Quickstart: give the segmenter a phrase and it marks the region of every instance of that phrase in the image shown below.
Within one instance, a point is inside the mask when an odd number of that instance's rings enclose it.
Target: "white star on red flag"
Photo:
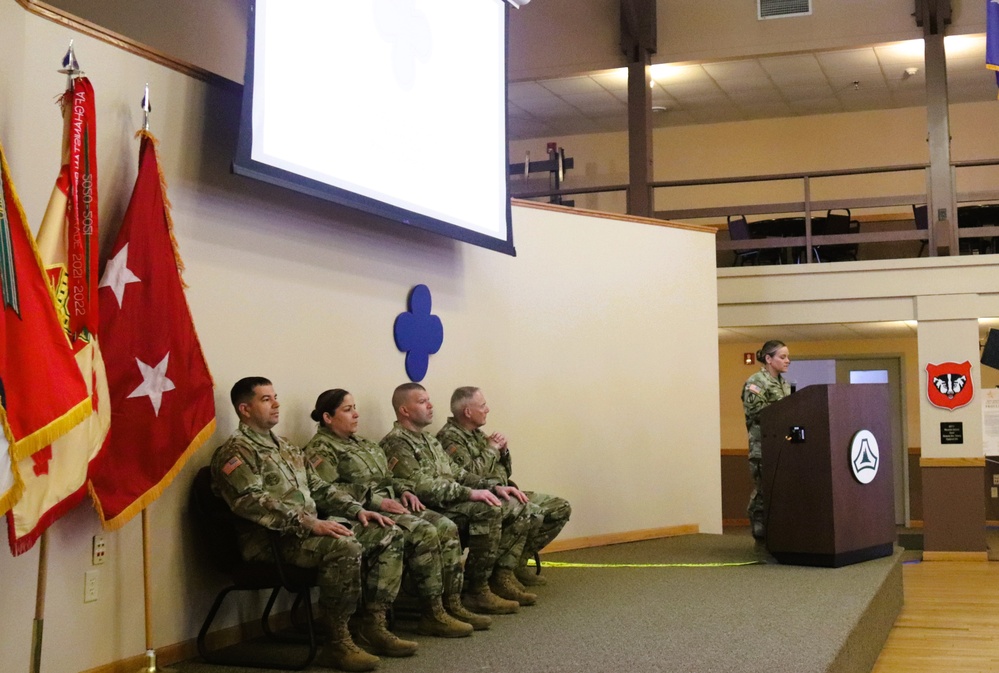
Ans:
[[[124,289],[127,284],[142,281],[127,267],[128,245],[127,242],[116,255],[107,262],[105,273],[98,287],[110,287],[117,300],[119,308],[121,308]]]
[[[161,362],[154,367],[148,365],[137,358],[135,359],[143,378],[143,382],[126,397],[130,398],[148,396],[153,406],[155,415],[158,417],[159,410],[161,405],[163,393],[175,389],[175,384],[166,375],[169,356],[169,351]]]

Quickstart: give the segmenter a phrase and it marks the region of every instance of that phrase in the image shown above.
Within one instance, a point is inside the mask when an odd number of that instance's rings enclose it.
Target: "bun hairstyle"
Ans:
[[[781,348],[787,346],[781,340],[769,340],[755,353],[756,360],[761,363],[766,364],[766,356],[772,356]]]
[[[332,389],[323,392],[318,397],[315,403],[315,407],[310,416],[312,420],[318,423],[322,423],[324,414],[327,413],[333,415],[349,392],[342,389]]]

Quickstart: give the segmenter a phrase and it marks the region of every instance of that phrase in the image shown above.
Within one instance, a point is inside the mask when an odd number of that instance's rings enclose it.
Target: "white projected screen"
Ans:
[[[507,183],[505,36],[506,4],[497,0],[256,0],[252,9],[243,120],[235,170],[411,224],[512,254]]]

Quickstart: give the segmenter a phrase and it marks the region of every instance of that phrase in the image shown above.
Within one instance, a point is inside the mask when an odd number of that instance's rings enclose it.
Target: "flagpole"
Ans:
[[[149,539],[149,527],[147,509],[143,509],[141,513],[143,560],[144,604],[144,612],[146,659],[146,664],[138,673],[156,673],[157,667],[155,652],[152,645],[151,577]]]
[[[47,527],[39,536],[39,555],[38,576],[36,590],[36,601],[32,632],[32,642],[30,668],[30,673],[40,673],[44,626],[44,610],[47,586]],[[71,90],[73,85],[73,78],[83,74],[76,58],[72,40],[70,40],[68,50],[62,61],[63,68],[57,72],[67,75],[67,90]]]
[[[143,557],[144,612],[145,629],[146,663],[137,673],[172,673],[173,669],[157,667],[156,653],[153,644],[152,621],[152,602],[151,597],[152,593],[151,572],[150,535],[148,513],[148,508],[144,508],[141,513]]]
[[[146,648],[146,664],[138,673],[155,673],[159,671],[165,673],[172,670],[158,668],[153,644],[152,621],[152,599],[150,536],[148,513],[148,508],[143,508],[141,514],[143,557],[144,598],[145,644]],[[144,94],[140,105],[143,112],[143,131],[149,132],[149,117],[152,110],[149,94],[149,86],[146,82],[144,89]]]
[[[30,673],[40,673],[41,667],[41,657],[44,621],[44,608],[47,580],[47,531],[41,533],[39,540],[39,563],[36,596],[35,615],[33,623],[32,636],[32,650],[30,668]]]

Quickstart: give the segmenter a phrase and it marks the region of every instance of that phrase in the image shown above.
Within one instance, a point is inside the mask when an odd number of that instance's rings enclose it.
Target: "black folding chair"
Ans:
[[[245,666],[286,670],[303,670],[314,660],[319,647],[310,589],[316,585],[317,571],[287,564],[282,561],[278,549],[278,532],[269,530],[274,562],[251,562],[243,560],[238,544],[237,525],[254,525],[233,513],[225,501],[213,492],[210,468],[204,467],[196,474],[191,493],[191,513],[199,546],[209,558],[215,569],[229,577],[231,583],[219,592],[198,634],[197,643],[199,654],[208,663],[233,666]],[[225,599],[231,592],[271,590],[261,618],[261,627],[267,641],[307,645],[307,649],[297,658],[289,656],[286,648],[282,649],[283,656],[261,657],[256,647],[253,656],[240,655],[238,647],[209,650],[206,640],[210,627]],[[296,595],[291,614],[304,611],[305,617],[304,633],[278,633],[272,630],[270,613],[282,589]]]

